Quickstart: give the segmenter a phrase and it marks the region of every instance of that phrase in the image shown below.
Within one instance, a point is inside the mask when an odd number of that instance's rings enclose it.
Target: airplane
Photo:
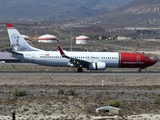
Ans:
[[[11,52],[13,57],[14,57],[24,62],[32,63],[41,65],[59,67],[76,67],[78,72],[83,72],[83,68],[87,68],[87,70],[105,70],[110,67],[113,68],[138,68],[138,72],[141,72],[141,70],[155,64],[157,61],[148,57],[148,56],[139,53],[125,52],[84,52],[68,51],[64,51],[59,45],[58,47],[58,51],[47,51],[30,46],[25,40],[12,23],[6,23],[7,30],[9,35],[10,45],[13,49],[8,52]]]

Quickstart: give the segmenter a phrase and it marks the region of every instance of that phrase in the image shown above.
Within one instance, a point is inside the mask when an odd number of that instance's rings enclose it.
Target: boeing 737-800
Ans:
[[[109,67],[128,68],[139,68],[139,72],[142,69],[146,68],[156,63],[156,61],[150,58],[143,54],[127,52],[79,52],[67,51],[63,51],[59,45],[58,48],[59,51],[47,51],[36,48],[29,45],[22,36],[15,28],[12,23],[7,23],[6,26],[7,28],[10,41],[10,45],[12,46],[12,51],[11,49],[12,56],[22,61],[22,62],[26,62],[38,64],[47,66],[68,67],[76,67],[78,72],[83,72],[83,68],[87,68],[87,70],[104,70]]]

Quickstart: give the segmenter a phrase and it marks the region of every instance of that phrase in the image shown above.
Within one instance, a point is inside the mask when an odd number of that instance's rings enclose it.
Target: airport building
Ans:
[[[89,42],[89,38],[86,36],[82,36],[84,35],[76,37],[76,44],[88,44]]]
[[[119,36],[118,35],[117,40],[131,40],[131,38],[129,37],[123,36]]]
[[[38,42],[49,43],[51,43],[58,42],[58,38],[52,35],[48,34],[44,35],[43,35],[38,38]]]

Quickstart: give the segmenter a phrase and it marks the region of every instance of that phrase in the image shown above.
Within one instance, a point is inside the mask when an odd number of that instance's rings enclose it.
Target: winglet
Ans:
[[[65,54],[61,48],[62,47],[58,46],[58,49],[62,57],[64,57],[69,58],[69,57],[65,55]]]
[[[58,46],[58,50],[59,50],[61,55],[64,55],[64,53],[60,46]]]
[[[12,23],[6,23],[6,27],[9,28],[15,28]]]

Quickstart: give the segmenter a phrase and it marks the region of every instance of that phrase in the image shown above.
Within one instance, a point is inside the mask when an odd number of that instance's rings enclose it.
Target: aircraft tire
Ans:
[[[141,67],[140,69],[139,67],[138,72],[141,73],[142,71]]]
[[[80,66],[77,70],[79,72],[83,72],[83,70]]]

